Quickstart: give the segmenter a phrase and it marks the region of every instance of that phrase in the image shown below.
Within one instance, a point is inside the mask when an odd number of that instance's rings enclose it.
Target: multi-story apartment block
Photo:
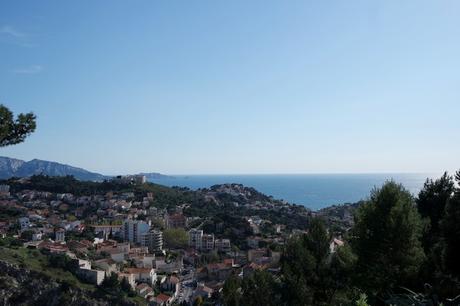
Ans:
[[[142,240],[142,235],[149,232],[150,228],[150,225],[146,222],[138,220],[125,220],[123,224],[123,237],[125,241],[128,241],[132,243],[141,244]]]
[[[56,229],[55,236],[55,241],[58,242],[64,242],[65,240],[65,230],[63,229],[58,229],[57,231]]]
[[[212,234],[205,234],[202,236],[201,249],[201,250],[206,251],[212,251],[214,248],[214,235]]]
[[[148,232],[141,235],[141,245],[144,246],[148,247],[150,253],[157,253],[162,251],[163,243],[163,239],[162,232],[158,230],[152,230]]]
[[[215,247],[215,238],[213,234],[204,234],[202,230],[195,229],[191,229],[189,232],[189,246],[198,250],[205,251],[210,251],[214,249]],[[231,242],[227,239],[222,239],[225,240],[224,245],[228,240],[228,245]],[[222,241],[220,239],[220,245],[222,245]]]
[[[189,232],[189,246],[198,250],[200,250],[202,246],[202,244],[203,230],[193,229],[192,228]]]
[[[215,248],[220,252],[230,252],[231,250],[231,244],[229,239],[216,239],[215,242]]]

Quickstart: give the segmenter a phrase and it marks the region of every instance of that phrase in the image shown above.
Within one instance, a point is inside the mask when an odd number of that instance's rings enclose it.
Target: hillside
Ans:
[[[88,284],[80,282],[76,277],[69,272],[61,269],[52,267],[49,262],[47,257],[43,255],[40,251],[23,248],[7,248],[0,246],[0,305],[72,305],[76,306],[97,305],[102,306],[115,305],[132,306],[145,304],[142,299],[108,295],[101,288]]]
[[[84,169],[60,163],[35,159],[26,162],[22,160],[6,157],[0,157],[0,179],[6,179],[12,177],[27,177],[40,174],[51,176],[64,176],[71,175],[80,180],[99,181],[106,179],[108,177],[101,174],[88,171]]]
[[[5,179],[3,178],[8,178],[16,175],[16,174],[21,167],[25,162],[25,161],[17,159],[5,157],[0,157],[0,178]]]

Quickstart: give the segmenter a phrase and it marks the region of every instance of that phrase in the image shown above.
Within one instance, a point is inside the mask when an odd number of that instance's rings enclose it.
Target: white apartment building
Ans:
[[[147,247],[148,247],[150,253],[157,253],[162,251],[163,243],[163,239],[162,232],[158,230],[152,230],[148,232],[141,235],[141,245]]]
[[[137,244],[141,244],[142,240],[142,235],[149,232],[150,228],[150,224],[146,222],[139,220],[125,220],[123,224],[123,228],[122,228],[124,240],[133,243]]]
[[[214,235],[212,234],[205,234],[204,235],[203,230],[194,229],[189,230],[189,246],[198,250],[206,251],[210,251],[214,249]]]
[[[201,246],[201,250],[206,251],[212,251],[214,248],[214,235],[212,234],[204,234],[202,238]]]
[[[58,229],[55,233],[55,241],[58,242],[64,242],[65,240],[65,230],[63,229]]]
[[[231,250],[231,244],[229,239],[216,239],[215,242],[215,248],[220,252],[230,252]]]
[[[189,246],[198,250],[200,250],[202,246],[202,244],[203,230],[193,229],[192,228],[189,232]]]

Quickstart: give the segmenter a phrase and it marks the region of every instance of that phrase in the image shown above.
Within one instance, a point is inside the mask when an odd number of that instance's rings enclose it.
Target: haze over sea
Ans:
[[[423,185],[427,178],[435,178],[439,176],[438,174],[393,174],[384,173],[380,174],[306,174],[260,175],[179,175],[163,178],[151,180],[153,182],[161,185],[187,187],[193,189],[206,188],[216,184],[233,183],[239,183],[248,187],[252,187],[265,194],[270,195],[277,199],[282,199],[292,203],[304,205],[305,207],[315,210],[337,204],[352,203],[369,197],[370,191],[375,187],[379,187],[387,180],[392,179],[399,183],[401,183],[412,193],[416,195]]]

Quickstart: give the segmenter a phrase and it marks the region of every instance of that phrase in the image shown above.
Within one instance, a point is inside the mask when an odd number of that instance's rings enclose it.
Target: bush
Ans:
[[[367,298],[366,294],[361,294],[359,298],[356,302],[356,306],[369,306],[369,304],[367,302]]]

